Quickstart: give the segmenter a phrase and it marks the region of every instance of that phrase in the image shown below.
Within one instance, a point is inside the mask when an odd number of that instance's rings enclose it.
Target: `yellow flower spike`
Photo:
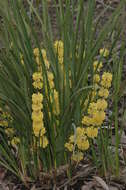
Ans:
[[[105,48],[102,49],[101,48],[99,52],[100,54],[101,55],[104,57],[108,57],[109,55],[109,50]]]
[[[93,139],[94,138],[98,136],[98,128],[95,128],[92,126],[88,127],[87,126],[86,132],[88,137]]]
[[[43,99],[43,95],[40,92],[32,94],[32,124],[34,135],[37,137],[41,137],[40,140],[40,144],[42,148],[45,148],[48,144],[48,140],[46,136],[44,136],[46,132],[46,130],[44,126],[43,115],[42,109],[43,107],[43,102],[42,104]],[[38,90],[41,90],[43,87],[42,67],[42,66],[39,55],[39,49],[37,48],[36,47],[33,51],[33,52],[35,56],[36,61],[38,68],[38,72],[33,73],[33,77],[32,75],[33,81],[33,87]],[[43,48],[41,51],[44,61],[46,61],[47,66],[49,65],[46,54],[46,52]]]

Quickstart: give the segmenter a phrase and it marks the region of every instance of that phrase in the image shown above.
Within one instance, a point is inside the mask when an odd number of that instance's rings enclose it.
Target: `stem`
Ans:
[[[115,130],[116,144],[115,158],[116,166],[116,176],[120,175],[119,174],[119,158],[118,153],[119,145],[119,141],[118,126],[118,95],[116,95],[115,100]]]

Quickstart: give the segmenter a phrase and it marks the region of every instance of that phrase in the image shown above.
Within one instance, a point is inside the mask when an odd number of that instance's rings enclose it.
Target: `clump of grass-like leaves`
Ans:
[[[101,62],[109,58],[115,46],[121,31],[119,31],[117,36],[110,46],[110,53],[106,48],[102,48],[99,55],[99,50],[102,46],[104,41],[108,35],[113,33],[118,24],[121,11],[124,5],[124,1],[122,0],[117,8],[113,13],[110,19],[103,26],[96,38],[96,30],[97,24],[94,20],[95,6],[95,0],[89,1],[87,9],[85,11],[85,1],[79,0],[76,5],[77,13],[75,22],[74,16],[75,3],[69,0],[65,1],[65,9],[61,0],[58,0],[58,3],[54,0],[56,15],[57,30],[59,35],[59,40],[54,39],[50,16],[48,12],[48,1],[42,0],[42,16],[29,0],[27,0],[33,15],[33,19],[37,19],[40,24],[40,28],[42,33],[42,40],[38,37],[32,20],[28,16],[24,7],[20,0],[10,0],[9,2],[5,0],[0,3],[0,12],[3,19],[2,39],[5,49],[1,50],[0,57],[0,103],[2,110],[3,117],[1,125],[0,163],[18,177],[26,184],[28,181],[35,180],[41,176],[41,172],[47,172],[56,169],[62,165],[78,163],[88,151],[90,145],[93,146],[93,139],[98,136],[98,132],[105,119],[105,111],[107,107],[107,99],[109,96],[109,90],[112,80],[112,72],[107,64]],[[118,167],[118,158],[115,159]],[[123,54],[119,61],[122,60]],[[95,160],[96,155],[93,154]]]

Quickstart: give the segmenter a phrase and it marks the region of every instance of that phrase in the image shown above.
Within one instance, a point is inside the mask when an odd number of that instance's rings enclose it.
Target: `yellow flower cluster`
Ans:
[[[108,98],[109,94],[109,89],[111,86],[112,78],[112,74],[108,72],[103,72],[102,76],[100,76],[100,73],[103,66],[103,63],[98,61],[94,61],[93,66],[93,70],[94,74],[93,79],[93,84],[94,88],[93,89],[86,100],[85,101],[84,106],[85,106],[84,110],[87,113],[83,116],[82,121],[82,126],[84,127],[77,127],[76,130],[75,134],[70,136],[68,141],[65,145],[65,146],[72,154],[71,159],[77,162],[78,162],[83,159],[83,151],[87,150],[89,147],[89,143],[88,138],[89,138],[93,139],[97,137],[98,133],[98,129],[103,123],[105,119],[105,109],[106,111],[108,105],[106,99]],[[101,49],[99,53],[103,55],[103,57],[107,57],[109,55],[109,51],[106,49]]]
[[[75,152],[77,153],[73,153],[71,159],[76,162],[81,162],[79,161],[83,160],[83,156],[84,156],[82,152]]]
[[[9,130],[10,128],[9,127],[9,123],[12,123],[13,119],[10,114],[6,111],[6,112],[1,109],[3,108],[0,108],[0,126],[5,127],[5,131]]]
[[[94,61],[93,66],[94,72],[97,71],[99,72],[103,66],[103,63],[98,61]]]
[[[42,93],[41,95],[38,91],[38,93],[34,93],[32,96],[32,111],[33,109],[32,115],[33,125],[33,129],[35,136],[37,136],[38,138],[39,135],[42,136],[45,134],[45,130],[43,120],[43,115],[42,110],[43,106],[42,103],[43,98]]]
[[[38,66],[38,71],[41,72],[42,70],[42,65],[40,57],[40,53],[38,48],[34,48],[33,52],[35,57],[36,62]],[[47,69],[49,69],[49,62],[47,58],[46,50],[45,49],[41,49],[41,53],[43,57],[43,60]]]
[[[36,89],[40,89],[38,90],[42,89],[43,85],[42,77],[42,73],[40,72],[35,72],[32,77],[33,77],[33,87]]]
[[[112,74],[108,72],[104,72],[102,76],[101,84],[104,88],[108,88],[107,89],[111,87],[112,78]]]
[[[11,141],[11,145],[14,147],[18,144],[20,143],[20,139],[17,137],[13,137],[13,139]]]
[[[47,74],[49,85],[51,92],[52,96],[51,97],[51,101],[53,104],[53,109],[55,114],[59,114],[59,97],[58,93],[55,88],[54,81],[54,76],[52,72],[50,70],[50,66],[47,56],[46,50],[44,49],[41,50],[41,51],[44,61],[47,71]],[[37,48],[36,47],[33,51],[33,52],[35,56],[36,62],[38,66],[38,72],[34,73],[33,76],[33,85],[35,89],[40,89],[38,90],[42,89],[42,69],[41,64],[42,66],[40,59],[39,53],[39,49]],[[64,62],[63,61],[63,42],[61,41],[56,41],[54,44],[55,53],[56,51],[58,54],[58,58],[60,63]],[[47,90],[47,86],[46,89],[47,93],[48,92]]]
[[[73,159],[71,160],[78,161],[79,161],[83,159],[83,153],[80,151],[84,151],[88,149],[89,147],[89,142],[86,135],[86,129],[78,127],[77,127],[74,135],[70,136],[69,141],[69,142],[65,144],[65,147],[71,152],[73,152],[73,154],[71,158]]]
[[[97,73],[94,76],[93,80],[94,84],[94,88],[95,86],[91,99],[91,101],[88,108],[88,115],[84,116],[82,120],[82,124],[89,127],[90,126],[96,127],[100,127],[105,119],[105,111],[107,107],[107,101],[105,100],[108,96],[109,94],[109,90],[108,90],[111,86],[112,78],[112,74],[108,72],[104,72],[100,79],[100,75],[98,74],[99,70],[100,72],[101,66],[97,65],[95,61],[94,67],[94,71],[95,73],[97,69]],[[85,101],[88,102],[89,98]],[[98,66],[98,69],[95,68]],[[95,100],[96,98],[97,100],[97,101]],[[102,66],[102,63],[101,64]]]
[[[109,50],[105,48],[101,48],[103,49],[100,49],[99,54],[100,52],[100,56],[101,55],[104,57],[108,57],[109,55]]]
[[[42,68],[41,63],[39,57],[39,49],[37,48],[35,48],[34,51],[33,51],[36,58],[36,62],[38,67],[38,71],[34,73],[33,74],[32,79],[33,77],[33,87],[39,92],[33,93],[32,98],[32,113],[33,129],[34,135],[38,138],[39,136],[40,141],[40,145],[42,148],[46,148],[48,144],[48,140],[46,136],[45,135],[46,131],[44,126],[43,115],[42,108],[43,110],[43,95],[38,91],[42,90],[43,86]],[[46,51],[43,50],[42,52],[45,59],[47,62],[46,57]]]
[[[109,94],[109,90],[105,88],[101,87],[98,92],[98,96],[101,97],[106,98],[104,99],[108,98]]]
[[[95,103],[96,102],[91,102],[89,105],[88,111],[88,115],[83,117],[82,122],[82,124],[88,126],[92,126],[96,127],[97,126],[101,126],[101,125],[105,119],[105,112],[104,112],[107,107],[107,103],[104,99],[100,99]]]
[[[20,142],[19,138],[15,136],[15,133],[14,128],[12,128],[10,124],[12,124],[13,120],[12,116],[6,111],[5,113],[0,107],[1,118],[0,116],[0,126],[3,127],[4,127],[4,129],[9,141],[9,144],[10,142],[13,147],[14,147]]]
[[[36,137],[40,137],[40,145],[44,148],[48,145],[48,141],[45,135],[46,131],[44,127],[43,116],[42,107],[43,109],[43,103],[42,105],[43,98],[42,94],[38,92],[39,93],[34,93],[32,96],[32,111],[33,109],[32,113],[33,129],[34,134]]]

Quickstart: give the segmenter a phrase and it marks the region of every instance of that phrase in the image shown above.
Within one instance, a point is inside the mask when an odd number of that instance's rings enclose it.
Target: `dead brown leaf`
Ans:
[[[85,186],[84,184],[81,188],[81,190],[91,190],[92,188],[93,187],[97,184],[93,181],[88,182]]]
[[[99,183],[100,186],[101,184],[101,187],[105,190],[109,190],[109,188],[105,181],[101,178],[97,176],[92,177],[96,180],[95,181]]]

